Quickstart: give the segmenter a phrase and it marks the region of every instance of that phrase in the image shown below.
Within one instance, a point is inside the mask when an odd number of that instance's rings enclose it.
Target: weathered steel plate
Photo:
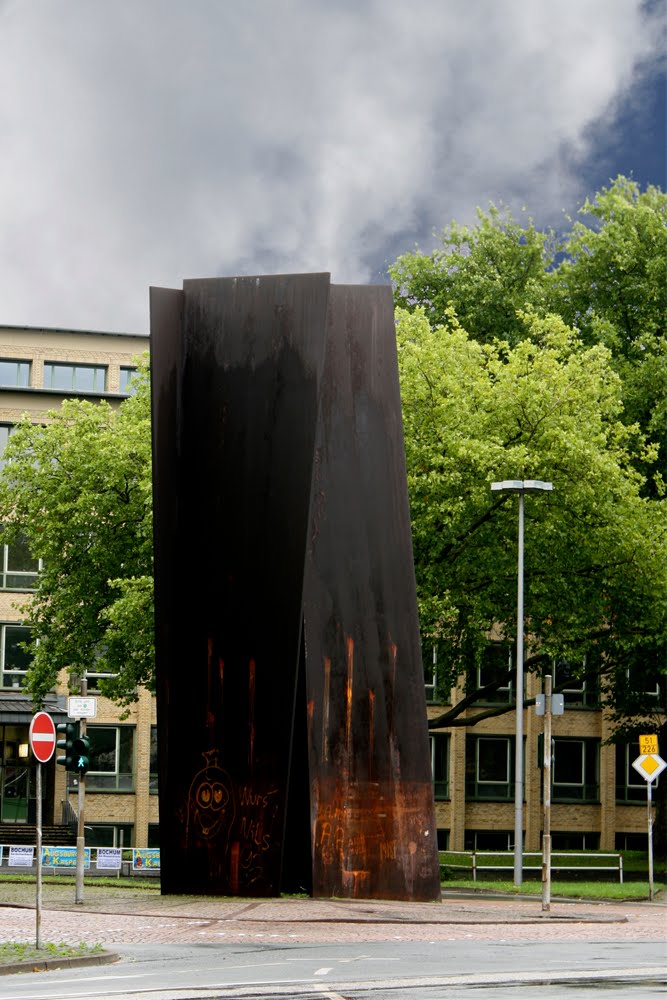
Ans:
[[[332,286],[323,380],[304,597],[311,790],[311,821],[315,895],[439,900],[440,887],[432,781],[425,726],[426,710],[416,601],[391,289],[383,287]]]
[[[155,415],[155,513],[162,891],[275,896],[281,889],[290,751],[301,637],[303,568],[329,284],[328,274],[186,281],[182,293],[153,289],[151,304],[152,361]],[[310,887],[310,858],[301,856],[302,873],[291,871],[291,881]],[[294,800],[309,798],[306,785]]]
[[[319,895],[439,899],[437,852],[411,546],[391,294],[388,288],[330,287],[328,274],[186,281],[182,292],[154,288],[151,292],[160,802],[163,891],[265,896],[301,888]]]

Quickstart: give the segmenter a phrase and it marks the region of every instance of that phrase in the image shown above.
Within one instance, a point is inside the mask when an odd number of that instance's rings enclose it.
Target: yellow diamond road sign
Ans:
[[[667,763],[657,754],[642,754],[632,762],[632,766],[638,771],[645,780],[653,782],[667,766]]]

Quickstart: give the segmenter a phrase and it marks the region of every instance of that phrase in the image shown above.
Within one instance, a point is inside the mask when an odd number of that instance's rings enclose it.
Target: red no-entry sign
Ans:
[[[45,763],[49,761],[54,752],[56,743],[56,730],[54,722],[48,713],[41,711],[34,715],[30,725],[29,740],[33,754],[40,763]]]

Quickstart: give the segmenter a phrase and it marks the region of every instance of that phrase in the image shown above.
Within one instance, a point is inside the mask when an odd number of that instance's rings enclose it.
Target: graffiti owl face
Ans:
[[[188,831],[198,838],[209,839],[218,835],[223,828],[231,824],[234,812],[230,780],[227,774],[215,764],[211,764],[196,773],[192,781],[188,795]]]

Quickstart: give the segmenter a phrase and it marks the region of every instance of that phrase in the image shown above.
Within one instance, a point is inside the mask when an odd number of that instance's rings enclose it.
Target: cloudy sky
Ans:
[[[383,280],[386,264],[416,243],[429,248],[432,232],[451,220],[470,221],[477,205],[499,200],[529,209],[539,222],[552,222],[619,172],[665,186],[664,0],[240,0],[0,0],[0,323],[146,332],[149,284],[178,287],[184,277],[327,269],[338,282]]]

